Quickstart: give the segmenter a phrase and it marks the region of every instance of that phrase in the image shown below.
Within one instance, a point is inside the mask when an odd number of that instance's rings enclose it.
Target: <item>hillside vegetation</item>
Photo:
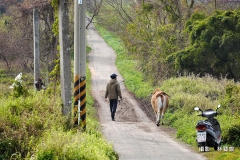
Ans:
[[[150,80],[153,85],[172,77],[177,77],[179,74],[192,73],[201,77],[209,74],[217,78],[225,77],[229,79],[239,80],[239,51],[240,35],[239,25],[240,23],[238,7],[239,3],[234,3],[235,9],[229,7],[226,1],[218,2],[218,6],[214,6],[209,0],[207,4],[194,1],[174,0],[153,0],[139,3],[138,4],[126,3],[120,4],[108,1],[103,5],[97,18],[97,22],[120,37],[127,51],[127,55],[131,55],[138,60],[138,69],[144,74],[144,80]],[[119,8],[114,12],[113,8]]]
[[[101,34],[108,43],[118,53],[116,64],[125,80],[125,84],[130,91],[135,94],[141,104],[150,107],[150,99],[149,94],[156,88],[162,89],[171,96],[169,109],[166,115],[166,124],[176,129],[176,137],[191,145],[196,147],[195,136],[195,126],[199,118],[193,109],[196,105],[204,109],[210,108],[214,109],[221,103],[219,119],[223,133],[223,146],[235,148],[234,152],[214,151],[204,154],[211,159],[233,160],[239,159],[240,133],[239,103],[240,97],[239,73],[240,55],[239,45],[240,34],[239,3],[222,1],[218,3],[213,1],[177,0],[125,1],[119,0],[92,0],[87,3],[88,16],[97,27]],[[93,100],[90,96],[87,96],[87,129],[84,133],[80,128],[72,128],[70,121],[62,115],[62,101],[60,97],[60,64],[58,40],[58,0],[43,1],[37,0],[33,2],[28,0],[0,0],[0,85],[1,89],[0,96],[0,159],[118,159],[117,153],[114,152],[112,147],[101,135]],[[32,12],[33,8],[39,9],[40,23],[40,76],[47,80],[47,90],[38,92],[33,89],[33,70],[34,60],[33,55]],[[73,1],[68,1],[69,13],[69,35],[71,54],[73,56]],[[9,90],[9,86],[13,83],[14,75],[19,72],[24,73],[23,82],[19,83],[13,90]],[[91,89],[89,80],[87,87],[88,95]],[[88,70],[87,80],[91,77]]]

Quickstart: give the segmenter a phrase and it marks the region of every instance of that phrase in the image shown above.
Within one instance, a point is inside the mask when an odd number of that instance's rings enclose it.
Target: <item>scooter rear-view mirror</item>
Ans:
[[[219,104],[216,110],[216,111],[222,106],[220,104]]]
[[[196,111],[200,110],[200,108],[198,107],[194,107],[195,112]]]

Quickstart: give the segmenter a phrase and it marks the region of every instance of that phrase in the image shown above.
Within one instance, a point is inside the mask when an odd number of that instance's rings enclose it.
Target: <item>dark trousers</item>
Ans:
[[[113,99],[115,100],[110,100],[110,107],[111,117],[113,120],[116,112],[117,106],[117,104],[118,100],[117,100]]]

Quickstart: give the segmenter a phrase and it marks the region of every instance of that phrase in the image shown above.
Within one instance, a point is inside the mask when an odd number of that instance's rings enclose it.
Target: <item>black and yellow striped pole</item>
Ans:
[[[85,26],[86,6],[86,0],[74,0],[74,106],[73,108],[74,114],[73,120],[74,124],[80,125],[81,127],[85,129],[86,127],[86,32]]]
[[[81,127],[86,128],[86,79],[85,77],[81,77],[75,76],[74,83],[74,124],[80,125]]]

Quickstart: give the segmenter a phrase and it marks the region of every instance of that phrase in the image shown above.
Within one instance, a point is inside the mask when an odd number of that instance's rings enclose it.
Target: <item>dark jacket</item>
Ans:
[[[111,100],[114,99],[118,99],[118,95],[122,100],[122,97],[119,83],[118,82],[116,79],[111,79],[109,83],[108,83],[106,87],[105,98],[109,97],[107,98]]]

